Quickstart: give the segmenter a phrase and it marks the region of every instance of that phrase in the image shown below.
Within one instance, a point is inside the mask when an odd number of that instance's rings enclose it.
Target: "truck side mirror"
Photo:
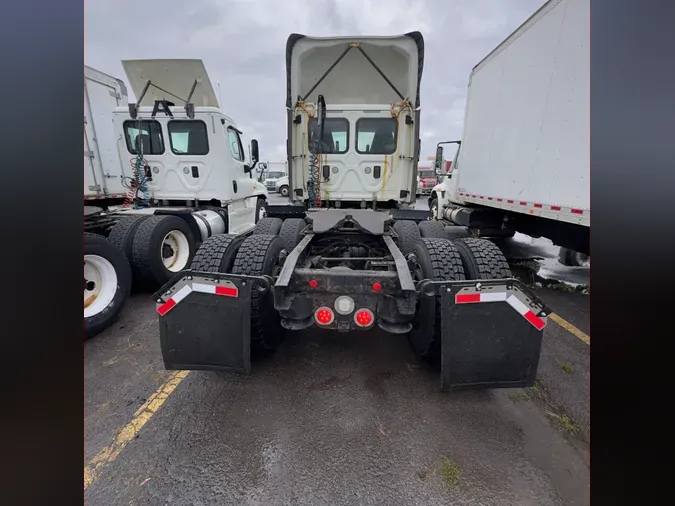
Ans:
[[[436,152],[435,163],[435,169],[437,173],[441,171],[442,167],[443,155],[443,147],[441,146],[437,146]]]
[[[244,168],[246,173],[250,173],[256,166],[259,160],[259,147],[257,139],[251,139],[251,165],[245,165]]]

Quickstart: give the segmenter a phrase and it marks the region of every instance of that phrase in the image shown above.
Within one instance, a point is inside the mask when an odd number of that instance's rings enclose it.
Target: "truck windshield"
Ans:
[[[322,141],[322,153],[327,154],[343,154],[348,151],[349,133],[349,121],[344,118],[326,118],[324,125],[324,129]],[[310,148],[312,142],[319,137],[320,130],[315,117],[309,121],[310,137]]]
[[[433,172],[435,171],[418,171],[419,177],[422,178],[435,178],[436,176],[437,175]]]
[[[277,179],[283,177],[285,174],[283,172],[271,171],[266,174],[266,178],[271,179]]]

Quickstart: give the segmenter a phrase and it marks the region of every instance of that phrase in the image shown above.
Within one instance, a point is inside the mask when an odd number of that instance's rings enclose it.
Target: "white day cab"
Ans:
[[[437,165],[443,154],[443,144],[458,144],[450,175],[434,188],[428,200],[433,214],[439,221],[436,232],[443,235],[443,224],[459,225],[480,236],[496,237],[511,236],[517,231],[535,237],[546,237],[561,247],[561,261],[569,265],[578,265],[589,256],[590,217],[589,164],[589,0],[550,0],[485,58],[475,66],[469,78],[463,135],[461,141],[440,142],[437,151]]]
[[[292,33],[286,47],[289,185],[288,205],[268,205],[267,214],[248,238],[224,233],[204,240],[189,268],[155,293],[162,353],[166,369],[209,369],[250,373],[252,355],[273,353],[287,333],[314,327],[340,332],[369,332],[376,328],[391,334],[405,334],[418,357],[440,366],[441,389],[518,387],[534,383],[548,309],[525,285],[514,279],[500,250],[487,239],[422,238],[430,212],[407,208],[415,199],[419,145],[420,103],[419,89],[424,59],[424,39],[418,31],[399,36],[315,38]]]
[[[131,286],[132,272],[135,281],[156,286],[166,283],[178,272],[189,266],[200,244],[214,234],[249,234],[265,213],[267,189],[251,175],[259,157],[257,140],[251,142],[252,160],[247,163],[240,131],[232,119],[222,112],[202,60],[131,60],[122,62],[132,91],[137,98],[137,103],[128,104],[126,88],[121,81],[85,66],[85,185],[84,189],[85,239],[85,332],[89,337],[107,327],[118,314]]]

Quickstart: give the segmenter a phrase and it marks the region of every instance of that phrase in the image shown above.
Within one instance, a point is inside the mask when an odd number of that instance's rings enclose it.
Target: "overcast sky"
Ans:
[[[245,140],[259,139],[262,160],[284,160],[286,132],[285,99],[285,46],[288,35],[294,32],[316,36],[347,35],[395,35],[417,30],[425,37],[425,62],[421,90],[421,117],[422,159],[433,155],[437,141],[461,138],[467,80],[472,67],[542,5],[544,0],[194,0],[188,2],[173,0],[90,0],[85,2],[85,63],[96,69],[127,81],[120,60],[125,59],[175,58],[196,58],[203,59],[213,85],[220,82],[223,111],[244,131]]]

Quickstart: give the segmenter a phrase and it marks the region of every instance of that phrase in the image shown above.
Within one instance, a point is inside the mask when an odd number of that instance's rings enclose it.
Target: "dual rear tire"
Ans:
[[[443,238],[434,238],[422,237],[412,250],[416,258],[416,267],[413,277],[417,280],[427,279],[434,281],[453,281],[489,279],[506,279],[512,276],[507,262],[501,250],[493,243],[484,239],[458,239],[453,241]],[[433,302],[420,300],[413,330],[409,335],[410,343],[417,356],[436,364],[440,363],[441,345],[441,306],[440,297],[434,297]],[[416,332],[415,329],[433,326],[433,331]]]
[[[196,243],[192,230],[186,221],[176,216],[166,215],[149,215],[145,216],[131,216],[123,218],[110,230],[109,239],[125,254],[131,265],[135,280],[141,285],[160,286],[167,282],[180,271],[186,269],[191,263],[196,251]]]
[[[302,238],[301,233],[307,224],[301,219],[283,219],[264,217],[258,222],[251,236],[220,235],[209,238],[198,248],[190,269],[205,272],[215,272],[254,276],[277,275],[280,269],[280,257],[282,250],[292,251]],[[272,292],[261,293],[257,288],[257,283],[253,282],[251,288],[251,322],[250,326],[251,350],[253,356],[263,356],[272,354],[283,340],[284,330],[281,325],[279,313],[275,310]]]

